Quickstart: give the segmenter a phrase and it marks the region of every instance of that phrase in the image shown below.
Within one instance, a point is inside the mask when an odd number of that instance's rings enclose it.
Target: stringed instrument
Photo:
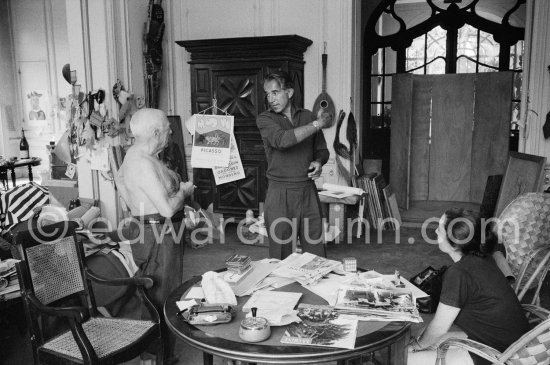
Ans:
[[[332,121],[330,127],[334,123],[335,113],[335,105],[332,99],[326,91],[326,69],[328,57],[326,53],[326,41],[324,44],[324,52],[322,55],[323,77],[322,80],[322,91],[320,95],[316,99],[313,106],[312,111],[313,115],[316,116],[320,109],[332,115]]]

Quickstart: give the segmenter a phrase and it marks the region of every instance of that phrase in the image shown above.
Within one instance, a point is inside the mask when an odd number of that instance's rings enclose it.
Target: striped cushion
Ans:
[[[29,182],[29,183],[12,188],[4,193],[0,194],[0,211],[3,217],[0,221],[0,230],[8,230],[14,225],[22,221],[30,219],[34,214],[33,209],[49,203],[49,198],[48,189],[33,182]]]

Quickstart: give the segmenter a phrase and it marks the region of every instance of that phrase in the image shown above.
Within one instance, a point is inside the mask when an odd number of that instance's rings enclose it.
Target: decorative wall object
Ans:
[[[143,42],[144,67],[145,73],[145,88],[146,92],[145,99],[145,104],[151,108],[158,108],[159,100],[159,92],[162,70],[162,40],[165,28],[164,19],[164,12],[161,5],[162,0],[149,0],[148,16]]]
[[[23,128],[28,131],[29,136],[40,136],[44,134],[49,134],[53,132],[53,122],[51,114],[52,109],[50,105],[48,86],[49,85],[47,63],[44,61],[22,61],[18,63],[21,89],[22,93],[21,97],[23,118],[24,122]]]

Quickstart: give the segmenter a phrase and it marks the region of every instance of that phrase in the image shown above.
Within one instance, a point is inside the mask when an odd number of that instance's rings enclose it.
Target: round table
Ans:
[[[410,335],[410,322],[377,322],[359,321],[355,349],[350,349],[312,346],[299,346],[280,343],[280,339],[284,332],[284,327],[272,327],[272,333],[269,339],[260,343],[245,343],[239,337],[238,332],[241,320],[245,318],[245,314],[241,310],[242,306],[248,300],[248,296],[238,298],[235,317],[230,323],[211,326],[194,326],[187,323],[177,316],[178,309],[176,304],[190,288],[199,284],[202,277],[196,276],[175,289],[168,297],[164,304],[164,314],[168,327],[177,337],[192,347],[204,352],[203,359],[205,364],[213,364],[213,355],[217,355],[227,359],[252,363],[258,362],[276,364],[315,364],[328,361],[341,361],[384,349],[384,363],[398,365],[407,365],[407,346]],[[293,292],[303,292],[300,303],[315,304],[328,304],[323,299],[296,283],[293,283],[277,290]]]

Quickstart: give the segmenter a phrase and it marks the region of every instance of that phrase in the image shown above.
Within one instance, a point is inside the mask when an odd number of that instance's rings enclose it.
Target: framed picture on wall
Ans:
[[[23,128],[30,131],[33,135],[37,136],[53,133],[53,121],[51,117],[51,108],[50,103],[48,70],[46,61],[22,61],[18,63],[20,79],[22,110],[22,115],[24,123]]]
[[[185,149],[185,145],[181,120],[180,116],[168,116],[168,118],[172,132],[170,136],[169,144],[161,154],[161,160],[165,162],[169,167],[180,175],[182,181],[187,182],[188,180],[187,167]]]
[[[515,152],[510,152],[505,172],[499,194],[494,214],[495,217],[498,217],[507,205],[518,196],[528,192],[538,192],[542,190],[546,157],[539,156]]]

